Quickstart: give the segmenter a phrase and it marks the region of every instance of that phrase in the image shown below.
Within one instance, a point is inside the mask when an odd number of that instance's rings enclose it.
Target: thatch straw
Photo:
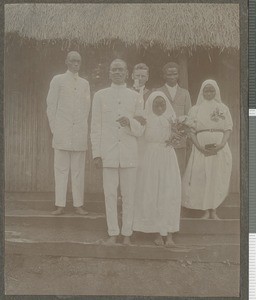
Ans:
[[[21,37],[32,38],[39,40],[75,40],[84,45],[90,44],[107,43],[114,39],[118,39],[129,45],[131,44],[148,46],[156,43],[169,50],[184,48],[192,49],[199,46],[200,47],[208,48],[217,47],[223,49],[228,48],[239,49],[239,4],[165,4],[10,4],[5,6],[5,29],[6,33],[17,32]]]

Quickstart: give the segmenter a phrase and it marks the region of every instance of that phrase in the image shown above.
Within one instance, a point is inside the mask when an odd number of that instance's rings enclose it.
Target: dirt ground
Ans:
[[[39,256],[7,255],[5,259],[5,293],[9,295],[125,295],[176,296],[239,296],[239,265],[223,263],[195,263],[179,261],[133,260],[77,258],[59,257]]]

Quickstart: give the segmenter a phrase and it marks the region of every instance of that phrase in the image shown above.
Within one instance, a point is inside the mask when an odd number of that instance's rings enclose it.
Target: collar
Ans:
[[[119,89],[126,88],[126,83],[121,85],[119,85],[112,83],[111,86],[112,88]]]
[[[76,79],[79,77],[78,73],[73,73],[70,71],[68,69],[66,73],[73,78]]]
[[[177,89],[178,85],[177,83],[176,85],[172,87],[173,86],[169,86],[166,82],[165,86],[169,89],[173,89],[173,90]]]
[[[133,84],[133,86],[134,90],[139,91],[141,91],[145,89],[145,85],[144,85],[138,88],[140,89],[137,89]]]

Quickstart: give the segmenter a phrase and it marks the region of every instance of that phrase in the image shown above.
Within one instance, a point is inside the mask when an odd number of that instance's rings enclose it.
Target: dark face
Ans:
[[[177,68],[170,68],[166,69],[164,74],[164,78],[166,82],[169,86],[175,86],[177,84],[179,76]]]
[[[166,108],[166,101],[161,97],[159,96],[155,98],[152,105],[152,109],[155,115],[156,114],[158,116],[162,115],[165,112]]]
[[[209,101],[213,99],[214,99],[215,95],[216,95],[216,91],[214,87],[210,84],[208,84],[204,87],[203,91],[203,95],[204,99],[209,100]]]
[[[115,84],[120,85],[124,84],[128,75],[127,67],[123,61],[113,61],[110,66],[110,70],[109,74],[111,81]]]
[[[66,60],[66,64],[68,68],[69,71],[73,73],[77,73],[79,71],[81,63],[81,55],[80,57],[79,53],[75,52],[70,54],[69,54]]]

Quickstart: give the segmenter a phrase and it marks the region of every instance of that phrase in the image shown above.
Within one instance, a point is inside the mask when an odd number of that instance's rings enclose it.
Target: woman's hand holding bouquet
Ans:
[[[189,134],[193,129],[193,124],[191,124],[186,116],[182,116],[173,121],[171,119],[170,123],[171,127],[171,133],[170,137],[166,142],[166,146],[179,147],[182,141],[186,140],[186,139]]]

